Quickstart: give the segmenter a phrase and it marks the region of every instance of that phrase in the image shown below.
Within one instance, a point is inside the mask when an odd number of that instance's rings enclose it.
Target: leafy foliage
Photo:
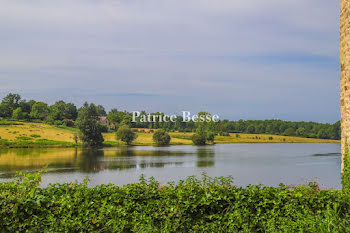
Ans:
[[[162,186],[152,178],[148,180],[141,176],[139,183],[118,187],[111,185],[101,185],[89,188],[86,180],[82,183],[52,184],[45,188],[38,188],[41,179],[40,174],[21,174],[15,181],[0,184],[0,229],[6,232],[161,232],[350,232],[350,198],[349,194],[340,190],[320,190],[316,184],[292,188],[282,185],[275,187],[249,186],[244,188],[234,186],[230,177],[211,178],[204,175],[201,180],[191,177],[176,184],[172,182]]]
[[[206,137],[204,135],[198,134],[194,134],[192,137],[192,141],[194,145],[205,145],[206,143]]]
[[[76,124],[80,131],[81,132],[80,137],[81,141],[85,144],[93,147],[102,146],[104,140],[101,131],[101,127],[99,123],[97,121],[98,114],[96,106],[92,104],[85,103],[83,107],[79,110],[79,112]]]
[[[160,129],[162,130],[157,130],[153,135],[153,141],[154,141],[156,145],[160,146],[164,146],[169,145],[171,138],[169,134],[164,130]]]
[[[349,192],[350,194],[350,166],[349,149],[347,145],[347,144],[343,147],[345,147],[345,151],[343,157],[343,164],[342,179],[342,186],[343,190]]]
[[[136,133],[131,130],[127,125],[120,126],[116,133],[116,139],[119,140],[120,140],[128,144],[129,146],[137,137]]]
[[[218,122],[195,122],[191,120],[187,122],[183,122],[182,116],[177,116],[174,122],[161,122],[157,121],[151,122],[142,122],[139,116],[134,123],[132,120],[132,114],[126,111],[119,111],[115,108],[111,109],[107,115],[103,105],[96,105],[97,116],[107,116],[111,124],[110,127],[115,130],[121,125],[127,125],[133,128],[140,128],[163,129],[167,131],[194,132],[207,136],[207,131],[216,134],[239,133],[262,134],[269,134],[312,138],[331,139],[340,139],[341,132],[340,121],[333,124],[326,124],[311,122],[296,122],[277,120],[241,120],[237,121],[221,120]],[[28,101],[22,100],[20,95],[11,93],[4,97],[0,105],[0,118],[21,120],[40,121],[45,121],[51,124],[60,125],[64,123],[68,126],[74,126],[74,121],[77,117],[79,111],[74,104],[65,102],[61,100],[50,106],[45,103],[32,100]],[[210,116],[210,113],[204,112],[200,112],[197,116]],[[156,113],[150,113],[150,115],[165,115],[162,113],[158,112]],[[141,115],[147,115],[146,111],[141,111]]]

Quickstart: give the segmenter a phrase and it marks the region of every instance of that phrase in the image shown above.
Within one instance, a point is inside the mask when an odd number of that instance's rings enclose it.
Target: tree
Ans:
[[[164,146],[169,145],[171,138],[170,136],[165,130],[161,129],[162,130],[157,130],[153,135],[153,140],[157,146]]]
[[[216,134],[214,132],[210,131],[208,131],[206,135],[206,140],[209,142],[214,143],[215,138]]]
[[[97,120],[98,115],[96,107],[93,103],[89,105],[86,101],[81,109],[80,108],[76,124],[79,129],[81,133],[80,136],[81,141],[85,144],[93,147],[102,146],[104,140],[101,131],[100,125]]]
[[[110,122],[115,124],[120,123],[121,120],[118,113],[118,110],[114,108],[115,109],[111,109],[107,116],[107,117]]]
[[[194,144],[195,145],[205,145],[206,143],[206,137],[203,135],[197,134],[197,133],[192,136],[192,141]]]
[[[102,105],[100,105],[96,106],[96,107],[98,115],[99,116],[106,116],[107,115],[105,109]]]
[[[130,145],[137,137],[136,133],[131,130],[127,125],[123,125],[117,130],[116,135],[116,139],[119,140],[120,140],[124,142],[128,144],[126,145]]]
[[[78,115],[77,107],[72,103],[66,103],[65,109],[65,113],[64,115],[65,119],[67,119],[76,120],[76,119]]]
[[[317,138],[319,138],[324,139],[329,138],[326,130],[325,129],[321,129],[317,134]]]
[[[12,117],[12,114],[14,110],[18,108],[20,104],[21,96],[17,94],[14,94],[10,93],[5,97],[4,97],[0,105],[0,117],[8,118]]]
[[[202,121],[199,119],[206,119],[211,118],[211,114],[206,112],[202,112],[198,113],[198,119],[196,123],[195,122],[196,128],[196,134],[200,136],[201,137],[195,136],[192,139],[193,143],[197,145],[204,145],[206,142],[206,141],[211,142],[212,142],[213,144],[216,133],[215,134],[216,129],[215,126],[216,128],[215,122],[206,120]],[[204,141],[205,140],[204,144],[201,144],[204,137]],[[200,143],[198,144],[195,143]]]
[[[251,134],[254,134],[256,130],[254,125],[249,125],[247,129],[247,132]]]
[[[38,119],[43,120],[47,118],[49,111],[48,105],[46,103],[40,102],[36,102],[32,107],[31,114],[30,112],[30,117],[34,119]]]
[[[18,94],[14,94],[10,93],[5,97],[3,98],[2,103],[4,103],[8,104],[9,107],[13,110],[19,107],[20,102],[21,98],[22,97]]]
[[[266,128],[264,124],[259,124],[257,128],[257,133],[263,134],[264,132],[265,134],[265,130]]]
[[[132,116],[128,115],[124,115],[123,118],[123,120],[121,122],[122,125],[126,125],[130,127],[132,124]]]
[[[295,135],[295,131],[294,128],[290,128],[292,127],[288,128],[284,131],[283,135],[286,136],[294,136]]]
[[[7,118],[11,117],[12,115],[12,110],[7,103],[1,103],[0,106],[0,117]]]
[[[49,119],[52,121],[57,121],[57,120],[61,121],[67,119],[75,120],[77,117],[77,109],[75,105],[71,103],[65,103],[64,101],[60,100],[61,101],[57,101],[53,106],[52,104],[49,108]]]
[[[25,115],[20,107],[19,107],[13,111],[12,115],[12,119],[17,120],[21,120],[25,118]]]
[[[301,127],[296,130],[296,135],[299,136],[304,136],[305,132],[305,128]]]

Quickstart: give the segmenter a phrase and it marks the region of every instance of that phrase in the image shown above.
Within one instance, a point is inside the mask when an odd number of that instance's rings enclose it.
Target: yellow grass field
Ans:
[[[11,142],[22,141],[23,137],[28,137],[30,142],[40,139],[45,139],[70,143],[74,143],[74,136],[77,132],[77,129],[71,128],[60,128],[58,127],[40,123],[19,123],[22,125],[0,125],[0,135],[1,139],[5,139]],[[215,136],[215,143],[339,143],[339,140],[317,139],[271,135],[259,134],[238,134],[230,134],[230,136]],[[170,132],[171,140],[171,145],[192,145],[191,137],[194,133],[188,133]],[[133,144],[136,145],[152,145],[153,143],[152,138],[153,134],[149,132],[146,128],[143,132],[137,132],[138,137]],[[119,145],[124,145],[124,143],[120,142],[115,139],[115,133],[105,133],[103,134],[106,144]]]
[[[0,135],[1,139],[6,139],[11,141],[15,141],[19,137],[31,137],[31,135],[37,135],[41,136],[36,139],[46,139],[58,141],[75,142],[73,138],[74,134],[71,130],[63,129],[53,126],[47,124],[37,123],[26,123],[18,122],[23,125],[0,125]]]

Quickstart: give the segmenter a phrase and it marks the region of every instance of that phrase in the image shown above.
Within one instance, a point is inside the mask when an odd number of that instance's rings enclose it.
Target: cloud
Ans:
[[[163,111],[170,112],[182,108],[193,111],[206,109],[231,118],[276,118],[324,121],[335,121],[339,119],[339,70],[338,66],[339,48],[339,3],[323,0],[287,0],[220,0],[216,1],[202,0],[173,1],[169,0],[99,0],[71,0],[49,1],[39,0],[27,1],[0,0],[0,92],[17,91],[29,97],[35,96],[49,99],[70,97],[79,104],[84,98],[107,105],[107,108],[123,106],[128,109],[142,108],[151,111]],[[151,95],[152,101],[144,97]]]

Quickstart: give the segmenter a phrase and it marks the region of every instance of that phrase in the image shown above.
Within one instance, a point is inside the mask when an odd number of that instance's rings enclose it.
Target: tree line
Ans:
[[[306,122],[297,122],[277,120],[240,120],[236,121],[222,120],[210,123],[209,129],[203,130],[201,124],[191,121],[187,122],[183,122],[182,116],[178,116],[175,122],[142,122],[137,117],[136,122],[132,122],[132,113],[125,111],[120,111],[115,108],[111,109],[108,113],[102,105],[89,104],[85,103],[81,108],[77,108],[73,103],[67,103],[61,100],[51,105],[46,104],[48,103],[32,100],[27,101],[21,98],[19,94],[10,93],[1,100],[0,107],[0,118],[27,121],[36,121],[45,122],[49,124],[72,126],[78,127],[79,123],[78,118],[80,113],[80,119],[89,114],[95,121],[99,117],[106,116],[111,124],[111,130],[116,130],[121,126],[125,125],[131,128],[139,128],[162,129],[166,131],[193,132],[203,136],[200,140],[204,137],[211,141],[212,134],[229,135],[228,133],[272,134],[274,135],[293,136],[327,139],[340,139],[341,136],[340,121],[333,124],[326,123]],[[99,130],[104,131],[108,130],[106,126],[100,126]],[[158,111],[157,113],[151,113],[151,115],[164,115]],[[146,111],[142,111],[140,115],[147,115]],[[90,110],[86,110],[89,106]]]

